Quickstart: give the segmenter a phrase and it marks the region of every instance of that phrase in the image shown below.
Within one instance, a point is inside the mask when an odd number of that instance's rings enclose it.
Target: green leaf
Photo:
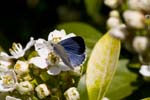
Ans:
[[[89,59],[87,68],[86,79],[86,83],[89,99],[90,100],[101,100],[103,97],[116,70],[116,65],[118,61],[120,52],[120,40],[117,39],[111,36],[107,33],[97,42],[91,54],[91,57]]]
[[[85,5],[88,13],[89,15],[94,16],[98,14],[100,6],[102,2],[101,0],[83,0],[85,1]]]
[[[150,96],[149,98],[145,98],[141,100],[150,100]]]
[[[88,97],[86,85],[86,75],[84,74],[80,79],[78,84],[77,89],[79,92],[80,96],[80,100],[88,100]]]
[[[126,59],[122,60],[120,60],[118,66],[118,67],[113,79],[112,80],[112,81],[107,93],[106,92],[106,97],[107,97],[111,100],[120,100],[130,95],[136,88],[137,87],[132,84],[132,83],[136,82],[137,76],[139,76],[135,73],[130,71],[127,67],[127,65],[129,61]]]
[[[91,51],[94,46],[94,45],[102,35],[101,33],[91,26],[87,24],[79,22],[68,22],[70,23],[61,24],[56,27],[59,29],[65,29],[66,33],[72,33],[72,32],[76,34],[77,35],[81,36],[85,41],[85,43],[87,47],[88,57]]]

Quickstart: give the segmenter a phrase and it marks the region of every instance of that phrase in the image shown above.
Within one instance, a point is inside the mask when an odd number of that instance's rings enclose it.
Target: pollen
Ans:
[[[16,64],[15,67],[16,70],[18,70],[22,67],[21,66],[20,64]]]
[[[59,43],[57,42],[61,41],[61,37],[56,37],[52,39],[53,44],[54,43]]]
[[[3,76],[3,84],[6,85],[10,85],[11,84],[13,79],[12,76],[8,75],[4,75],[6,76]]]
[[[60,60],[60,59],[55,53],[51,52],[50,54],[49,52],[48,59],[52,65],[53,65],[57,64]]]

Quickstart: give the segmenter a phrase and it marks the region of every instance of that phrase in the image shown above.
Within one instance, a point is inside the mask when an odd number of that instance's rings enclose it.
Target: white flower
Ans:
[[[5,100],[21,100],[21,99],[10,96],[6,96]]]
[[[128,34],[127,29],[125,25],[126,24],[121,24],[118,26],[114,27],[109,30],[109,34],[114,37],[122,40],[126,40],[125,39]]]
[[[142,9],[149,12],[150,10],[150,0],[140,0],[141,5],[140,6]]]
[[[11,65],[11,61],[8,59],[6,58],[8,57],[7,53],[3,52],[0,52],[0,73],[3,72],[8,71],[8,67]]]
[[[148,47],[149,41],[147,37],[141,36],[136,36],[133,40],[133,46],[136,52],[139,53],[144,53],[142,52],[146,51],[147,47]]]
[[[131,27],[139,29],[144,28],[145,24],[144,19],[145,21],[145,18],[143,14],[141,12],[137,11],[128,10],[124,12],[123,16],[128,26],[129,25]]]
[[[20,82],[17,86],[17,90],[18,90],[20,94],[29,94],[30,92],[34,90],[32,84],[28,81],[23,81],[25,82]]]
[[[29,67],[28,69],[29,65],[27,61],[24,61],[18,60],[14,66],[14,70],[17,74],[21,75],[29,72]]]
[[[1,77],[0,84],[0,92],[5,92],[12,91],[16,88],[17,80],[15,72],[13,70],[9,70],[7,71],[2,73],[0,77]]]
[[[71,33],[67,35],[66,34],[65,30],[59,30],[61,31],[55,30],[54,31],[49,33],[48,40],[48,41],[52,41],[52,42],[56,43],[62,40],[72,37],[76,36],[75,35],[74,33]]]
[[[19,43],[14,43],[12,44],[12,48],[9,49],[10,52],[12,56],[9,56],[10,59],[17,59],[24,56],[25,52],[33,46],[35,42],[33,38],[31,37],[29,42],[27,44],[25,48],[23,49],[22,45]]]
[[[39,57],[34,57],[30,59],[29,62],[29,63],[33,64],[37,67],[42,69],[47,68],[48,64],[47,60],[45,58]]]
[[[120,1],[118,0],[104,0],[105,5],[106,5],[112,8],[116,8],[119,4]]]
[[[45,98],[45,97],[50,95],[50,92],[47,87],[46,84],[42,84],[38,85],[35,89],[35,91],[36,91],[39,98],[41,99]]]
[[[139,72],[141,72],[139,73],[145,77],[150,77],[150,66],[146,65],[142,65]]]
[[[64,95],[66,98],[66,100],[80,100],[80,96],[79,93],[75,87],[72,87],[68,89],[64,94]]]
[[[110,17],[114,17],[119,18],[120,16],[118,11],[116,10],[112,10],[109,14]]]
[[[136,10],[141,10],[141,1],[144,1],[142,0],[127,0],[129,8]]]
[[[116,17],[110,17],[107,21],[107,26],[110,28],[116,27],[120,25],[121,23],[120,24],[120,19]]]
[[[48,74],[51,75],[57,75],[62,71],[67,71],[72,70],[67,66],[60,60],[58,63],[52,66],[49,66],[48,70],[47,71]]]
[[[55,43],[59,42],[67,38],[69,38],[75,36],[73,33],[71,33],[67,35],[66,34],[64,30],[58,31],[59,30],[54,30],[54,31],[50,33],[48,37],[48,41],[44,40],[45,39],[40,39],[36,40],[35,44],[34,47],[35,45],[35,50],[37,51],[39,56],[31,58],[29,61],[29,63],[33,64],[38,67],[42,69],[48,68],[48,74],[52,75],[56,75],[60,73],[62,71],[67,71],[71,69],[63,63],[59,56],[58,56],[54,53],[53,48],[50,43],[50,42]]]
[[[128,4],[131,9],[138,10],[143,10],[149,12],[150,10],[150,0],[128,0]]]
[[[39,38],[41,39],[36,40],[34,45],[35,49],[40,57],[45,58],[47,58],[49,53],[53,50],[52,49],[51,45],[48,44],[46,40]]]

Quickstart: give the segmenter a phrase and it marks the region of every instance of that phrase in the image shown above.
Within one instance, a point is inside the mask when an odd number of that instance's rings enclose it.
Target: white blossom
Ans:
[[[150,12],[150,0],[128,0],[129,9],[130,8],[136,10],[143,10],[149,12]]]
[[[21,99],[10,96],[6,96],[5,100],[21,100]]]
[[[149,41],[147,37],[143,36],[136,36],[133,40],[133,46],[136,52],[139,53],[143,53],[145,50],[146,52],[146,50],[148,46]]]
[[[35,91],[36,91],[39,98],[41,99],[45,98],[45,97],[50,95],[50,92],[47,87],[46,84],[42,84],[38,85],[35,89]]]
[[[17,74],[21,75],[29,72],[29,67],[28,69],[29,65],[27,61],[24,61],[18,60],[14,66],[14,70]]]
[[[125,24],[121,24],[118,26],[114,27],[109,30],[109,34],[114,37],[122,40],[126,40],[125,39],[128,34],[128,32]]]
[[[146,65],[142,65],[139,71],[141,75],[143,75],[145,77],[150,77],[150,66]]]
[[[116,27],[120,25],[121,23],[120,24],[120,19],[116,17],[110,17],[107,21],[107,26],[110,28]]]
[[[112,10],[109,14],[110,17],[114,17],[119,18],[120,16],[118,11],[116,10]]]
[[[57,75],[62,71],[69,71],[71,69],[69,67],[64,64],[60,59],[59,62],[56,64],[52,66],[49,66],[47,72],[49,75]]]
[[[31,48],[34,44],[35,42],[33,38],[34,37],[31,37],[29,42],[27,44],[25,48],[23,49],[22,45],[19,43],[14,43],[12,44],[12,48],[9,49],[10,52],[12,56],[9,56],[10,59],[17,59],[24,56],[26,51]]]
[[[53,30],[55,31],[49,33],[48,37],[48,41],[52,41],[52,42],[56,43],[62,40],[72,37],[76,36],[75,35],[74,33],[71,33],[67,35],[66,34],[65,30],[59,30],[61,31],[57,30]]]
[[[141,3],[140,7],[144,10],[148,12],[150,12],[150,0],[140,0],[140,5]]]
[[[53,48],[50,43],[50,42],[55,43],[59,42],[67,38],[69,38],[75,36],[73,33],[71,33],[67,35],[66,34],[64,30],[58,31],[59,30],[54,30],[54,31],[50,33],[48,37],[48,41],[44,40],[45,39],[40,39],[36,40],[35,44],[34,47],[35,45],[35,50],[37,51],[39,56],[35,57],[32,57],[29,61],[29,63],[33,64],[38,67],[42,69],[48,68],[47,73],[48,71],[48,74],[52,75],[56,75],[60,73],[62,71],[67,71],[71,69],[63,63],[61,59],[58,55],[54,53]]]
[[[80,96],[79,93],[75,87],[72,87],[68,89],[64,94],[64,95],[66,98],[66,100],[80,100]]]
[[[126,23],[127,23],[127,25],[133,28],[135,28],[139,29],[144,28],[145,24],[144,19],[145,21],[145,18],[143,14],[141,12],[137,11],[128,10],[124,12],[123,15],[124,18]]]
[[[0,52],[0,73],[3,72],[8,71],[8,67],[11,65],[11,61],[5,57],[8,57],[7,53],[3,52]]]
[[[109,6],[111,8],[115,8],[119,5],[120,1],[118,0],[104,0],[105,5]]]
[[[45,58],[39,57],[32,57],[29,61],[30,64],[33,64],[37,67],[42,69],[47,68],[48,64],[47,60]]]
[[[43,58],[47,58],[49,53],[52,51],[52,47],[49,45],[48,45],[46,40],[39,38],[41,39],[36,40],[34,45],[35,49],[36,52],[37,50],[38,55]]]
[[[127,0],[129,8],[136,10],[141,10],[141,1],[144,1],[142,0]]]
[[[24,81],[19,83],[18,82],[17,89],[18,90],[20,94],[28,94],[34,90],[32,84],[28,81]]]
[[[12,91],[16,88],[17,82],[17,80],[15,72],[13,70],[9,70],[7,71],[2,73],[0,77],[1,77],[0,82],[0,92],[5,92]]]

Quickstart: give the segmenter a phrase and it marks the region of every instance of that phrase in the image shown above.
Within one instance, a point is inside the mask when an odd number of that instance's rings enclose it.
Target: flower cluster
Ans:
[[[78,77],[76,76],[81,75],[81,68],[82,67],[78,66],[73,69],[72,69],[67,65],[64,63],[60,56],[55,53],[53,47],[50,43],[58,43],[61,41],[71,37],[75,37],[75,34],[73,33],[66,35],[66,32],[63,30],[57,31],[59,30],[53,30],[55,31],[49,33],[48,40],[47,40],[40,38],[36,40],[32,37],[31,36],[30,41],[29,41],[23,49],[22,45],[19,43],[14,43],[12,44],[12,48],[9,49],[11,55],[10,55],[3,51],[0,52],[0,97],[3,93],[7,95],[5,95],[5,100],[33,100],[44,99],[48,98],[49,100],[54,99],[59,100],[62,98],[67,95],[66,99],[67,97],[71,95],[73,94],[65,92],[68,88],[74,86],[76,80],[72,77]],[[68,100],[77,100],[79,99],[79,95],[77,89],[76,92],[78,97],[72,97],[70,98],[78,98],[76,99],[67,99]],[[73,73],[71,72],[75,73],[77,74],[71,74]],[[65,93],[65,94],[63,97],[63,93]]]
[[[109,17],[107,21],[107,26],[110,30],[109,33],[113,36],[117,38],[122,40],[125,46],[124,47],[133,54],[135,54],[136,53],[140,63],[138,63],[142,66],[139,68],[141,68],[139,72],[145,77],[150,77],[150,70],[148,70],[150,66],[150,42],[149,44],[150,38],[149,34],[150,32],[150,14],[149,16],[150,10],[150,0],[125,0],[127,1],[121,0],[104,0],[105,5],[106,5],[112,9],[112,11],[110,11]],[[145,67],[146,66],[148,67]]]

